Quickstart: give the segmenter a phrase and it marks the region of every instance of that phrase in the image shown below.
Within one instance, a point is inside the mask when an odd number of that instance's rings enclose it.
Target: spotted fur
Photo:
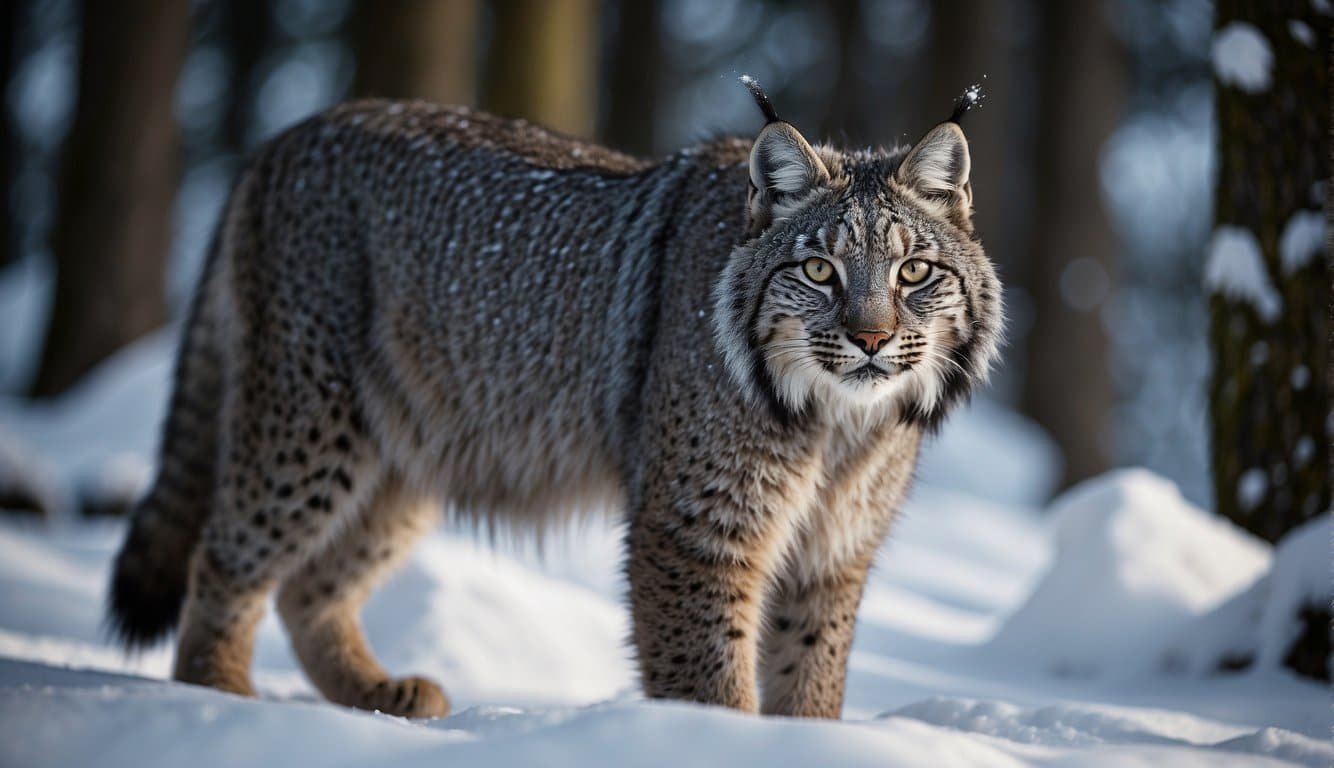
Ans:
[[[413,103],[361,102],[342,105],[279,136],[250,166],[232,195],[185,334],[157,483],[140,506],[117,561],[111,595],[111,624],[130,645],[152,643],[180,620],[175,677],[247,694],[253,631],[273,590],[298,656],[317,688],[335,702],[411,716],[440,716],[449,705],[439,685],[420,677],[394,678],[376,662],[362,636],[357,613],[365,597],[443,507],[482,524],[540,528],[573,509],[622,508],[628,518],[626,566],[644,692],[769,712],[837,717],[855,613],[866,571],[907,488],[922,433],[983,376],[999,334],[998,286],[960,207],[964,189],[928,194],[903,169],[904,151],[849,153],[809,146],[794,129],[781,133],[801,162],[818,157],[821,169],[791,167],[789,155],[768,153],[778,178],[753,164],[755,142],[724,138],[650,162],[472,111]],[[895,339],[862,371],[847,324],[882,323]],[[909,292],[895,283],[895,269],[910,255],[938,264],[936,279]],[[810,252],[838,265],[838,285],[804,284],[798,264]]]

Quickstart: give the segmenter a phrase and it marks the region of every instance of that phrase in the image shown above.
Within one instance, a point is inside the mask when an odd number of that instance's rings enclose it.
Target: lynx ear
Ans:
[[[786,122],[776,121],[764,126],[754,144],[749,157],[749,173],[751,188],[750,210],[753,224],[765,226],[774,219],[781,218],[791,212],[790,207],[808,193],[828,182],[829,174],[824,164],[809,144],[796,128]]]
[[[972,196],[969,180],[971,163],[967,140],[956,122],[947,122],[939,125],[926,134],[907,154],[895,174],[895,180],[915,191],[940,212],[966,228],[970,228]]]

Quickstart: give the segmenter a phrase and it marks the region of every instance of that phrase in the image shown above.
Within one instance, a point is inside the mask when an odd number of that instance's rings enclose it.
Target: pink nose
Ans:
[[[875,355],[883,345],[891,338],[891,334],[881,331],[862,331],[849,334],[849,338],[867,355]]]

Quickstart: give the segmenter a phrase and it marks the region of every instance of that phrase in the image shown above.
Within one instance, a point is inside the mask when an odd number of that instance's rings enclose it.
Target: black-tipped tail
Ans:
[[[220,256],[220,229],[215,235],[184,331],[176,365],[174,389],[163,429],[159,471],[151,491],[136,505],[128,532],[116,559],[107,598],[106,629],[128,649],[144,648],[162,639],[175,628],[186,596],[189,566],[211,508],[215,490],[216,453],[218,449],[222,399],[222,375],[213,300],[218,292],[213,285],[216,266]],[[236,191],[228,209],[235,205]]]
[[[741,75],[738,80],[748,89],[765,118],[767,123],[778,122],[780,119],[767,94],[757,80],[749,75]]]
[[[106,628],[127,650],[138,650],[152,646],[167,636],[177,625],[185,595],[189,560],[194,544],[193,537],[173,526],[161,524],[162,515],[142,509],[137,510],[126,540],[116,560],[109,592]],[[150,498],[143,505],[153,504]]]

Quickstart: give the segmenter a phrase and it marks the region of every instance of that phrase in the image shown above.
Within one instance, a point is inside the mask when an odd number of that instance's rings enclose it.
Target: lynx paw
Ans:
[[[377,710],[384,713],[407,718],[432,718],[445,716],[449,711],[449,701],[441,686],[427,678],[418,675],[383,681],[367,691],[357,706],[362,709]]]

